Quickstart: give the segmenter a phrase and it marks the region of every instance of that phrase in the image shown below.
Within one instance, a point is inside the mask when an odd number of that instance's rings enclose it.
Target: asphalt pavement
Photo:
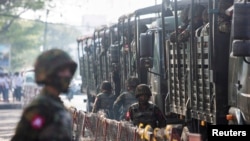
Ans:
[[[10,140],[14,133],[16,125],[20,118],[22,111],[22,109],[0,109],[0,141],[10,141]]]
[[[12,96],[13,95],[10,95],[9,102],[4,102],[1,96],[0,97],[0,141],[10,141],[10,140],[14,133],[16,125],[20,118],[22,111],[22,102],[14,100]]]
[[[0,100],[0,141],[10,141],[10,140],[14,133],[17,122],[21,119],[20,118],[22,111],[23,103],[21,102],[15,101],[11,99],[10,100],[9,102],[4,102]],[[82,94],[78,95],[74,95],[73,98],[74,99],[68,100],[65,95],[62,95],[60,96],[61,98],[64,102],[66,106],[73,106],[78,109],[76,110],[81,110],[86,111],[86,100],[87,96],[85,94]]]
[[[87,95],[85,94],[77,94],[79,95],[75,95],[74,94],[73,99],[69,100],[67,99],[66,95],[60,95],[61,99],[63,100],[65,105],[69,107],[69,106],[73,106],[74,107],[79,111],[79,110],[86,111],[87,107],[86,108],[87,104]]]

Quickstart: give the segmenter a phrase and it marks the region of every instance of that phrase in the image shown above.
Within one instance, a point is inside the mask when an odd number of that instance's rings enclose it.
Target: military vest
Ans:
[[[100,109],[107,110],[111,110],[113,105],[114,100],[114,96],[111,94],[105,93],[101,93],[103,94],[98,95],[98,98],[100,103],[98,104],[100,104],[99,111]]]
[[[139,109],[139,105],[138,103],[131,105],[132,109],[131,107],[133,114],[132,112],[133,116],[132,118],[133,120],[133,124],[138,126],[141,122],[142,123],[144,128],[147,125],[151,125],[152,128],[155,128],[157,126],[157,122],[154,110],[155,108],[154,104],[149,104],[149,106],[146,110],[142,111]]]
[[[99,93],[97,97],[98,99],[98,103],[99,101],[98,105],[100,106],[96,107],[97,112],[98,111],[103,111],[106,115],[107,117],[112,119],[113,117],[113,104],[115,99],[114,95],[107,93],[100,93],[100,95]]]

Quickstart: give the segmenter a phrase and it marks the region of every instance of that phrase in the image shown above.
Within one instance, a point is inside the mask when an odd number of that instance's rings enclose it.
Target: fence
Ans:
[[[74,137],[76,141],[180,141],[181,133],[180,126],[182,125],[167,125],[166,128],[156,128],[153,130],[150,126],[146,126],[145,128],[136,127],[131,124],[130,122],[124,121],[119,121],[106,118],[104,115],[95,113],[89,113],[81,111],[76,111],[75,109],[71,109],[72,116],[74,121],[74,130],[73,130],[75,137]]]
[[[24,107],[28,105],[27,104],[31,102],[31,100],[35,98],[39,93],[41,89],[42,88],[33,83],[30,84],[27,84],[23,86],[22,90],[23,96],[23,105]]]
[[[124,121],[119,121],[106,118],[103,114],[92,113],[88,113],[80,110],[78,111],[76,107],[68,107],[68,109],[71,113],[73,121],[73,127],[72,129],[74,141],[180,141],[181,137],[182,125],[168,125],[164,128],[156,128],[153,130],[149,125],[144,128],[138,127],[133,126],[130,122]],[[26,105],[38,94],[41,89],[40,87],[34,85],[32,86],[27,86],[23,89],[24,95],[24,99]],[[195,134],[190,134],[187,129],[185,133],[187,137],[185,138],[190,141],[195,140],[200,141],[200,137]]]

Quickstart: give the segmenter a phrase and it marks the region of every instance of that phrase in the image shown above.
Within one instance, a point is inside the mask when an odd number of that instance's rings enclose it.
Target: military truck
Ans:
[[[82,93],[86,93],[88,98],[87,103],[86,111],[91,111],[92,109],[92,105],[96,91],[96,84],[94,80],[94,76],[93,69],[94,71],[93,58],[94,58],[93,51],[93,39],[92,35],[87,36],[80,37],[77,39],[78,57],[79,61],[80,75],[82,79],[82,83],[81,90]]]
[[[208,125],[220,125],[237,124],[235,125],[249,124],[249,93],[247,87],[248,79],[248,39],[249,41],[248,21],[244,21],[249,13],[248,9],[250,5],[248,1],[236,2],[232,0],[222,0],[216,1],[208,0],[191,0],[173,1],[165,0],[162,4],[162,16],[160,22],[155,21],[153,28],[149,29],[146,33],[140,34],[141,50],[148,50],[153,52],[141,53],[140,60],[144,58],[153,59],[152,64],[148,68],[148,83],[152,88],[153,94],[159,96],[153,101],[159,105],[163,105],[166,116],[170,118],[172,123],[180,123],[186,126],[191,133],[197,133],[201,135],[203,140],[207,140]],[[163,14],[169,9],[173,12],[174,20],[169,16]]]
[[[111,79],[115,86],[116,96],[125,88],[124,81],[130,76],[138,76],[141,83],[149,84],[153,95],[151,101],[158,105],[168,118],[168,124],[177,124],[181,125],[181,131],[199,134],[203,140],[207,140],[209,125],[240,125],[249,124],[250,119],[248,83],[249,51],[248,47],[249,43],[249,11],[250,3],[246,0],[242,1],[226,0],[180,0],[176,1],[172,0],[163,0],[161,4],[139,9],[129,14],[123,15],[118,19],[118,23],[114,26],[110,28],[106,27],[102,30],[95,31],[95,39],[107,39],[103,53],[97,45],[93,51],[97,59],[93,62],[88,62],[91,64],[102,61],[105,67],[99,63],[99,72],[93,71],[98,81],[104,79]],[[101,57],[104,53],[106,57]]]

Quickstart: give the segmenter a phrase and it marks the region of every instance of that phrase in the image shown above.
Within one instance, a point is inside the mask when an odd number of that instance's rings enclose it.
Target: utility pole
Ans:
[[[47,50],[47,27],[48,25],[47,20],[49,12],[48,8],[46,11],[46,15],[45,19],[46,17],[45,21],[44,34],[43,48],[42,52],[43,51]]]

